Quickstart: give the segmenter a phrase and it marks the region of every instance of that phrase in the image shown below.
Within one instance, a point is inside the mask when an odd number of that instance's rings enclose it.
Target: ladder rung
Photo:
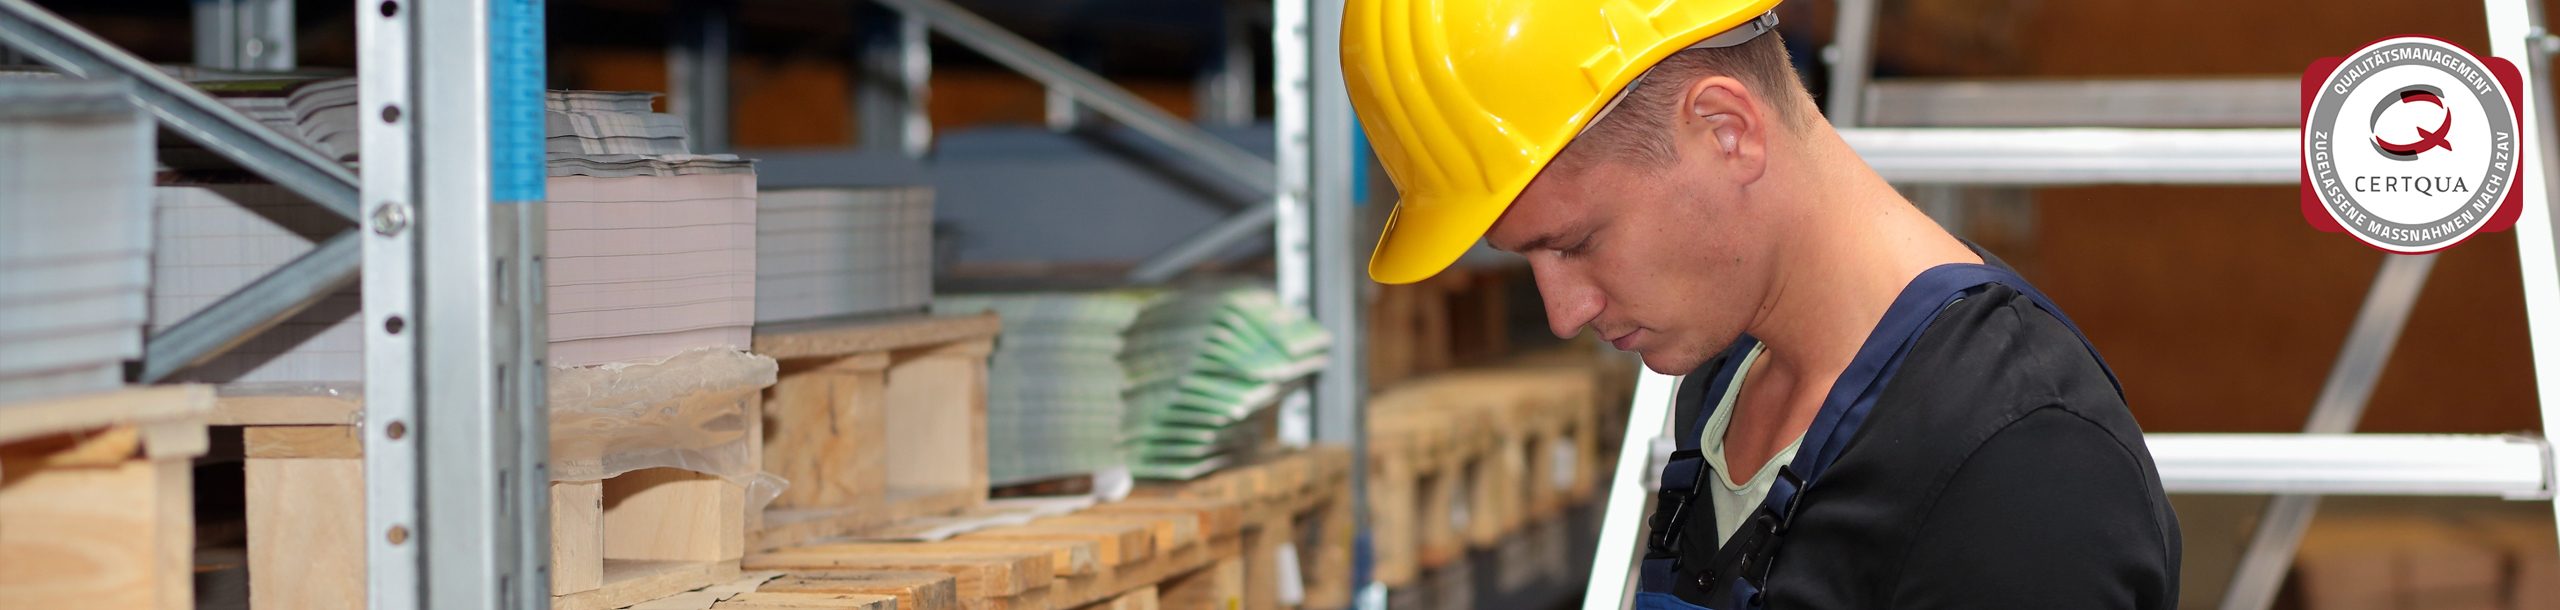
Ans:
[[[1888,181],[1900,183],[1944,183],[2046,185],[2130,183],[2173,184],[2299,184],[2298,129],[1990,128],[1854,128],[1839,130],[1845,141]]]
[[[2036,127],[2069,126],[2131,127],[2282,127],[2300,124],[2300,77],[2287,76],[2191,79],[2018,79],[1996,80],[1894,79],[1873,82],[1867,90],[1860,125],[1892,127]]]
[[[2351,434],[2254,434],[2188,433],[2145,436],[2165,489],[2173,493],[2280,493],[2285,494],[2498,496],[2516,499],[2550,498],[2549,445],[2541,439],[2519,436],[2481,435]]]

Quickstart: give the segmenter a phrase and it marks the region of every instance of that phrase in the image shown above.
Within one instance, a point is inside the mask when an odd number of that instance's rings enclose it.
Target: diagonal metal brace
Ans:
[[[878,0],[881,4],[926,22],[930,27],[1009,68],[1039,81],[1048,88],[1069,93],[1076,101],[1198,159],[1265,196],[1276,193],[1276,170],[1273,163],[1216,137],[1151,104],[1107,80],[946,0]]]
[[[362,230],[350,229],[329,238],[310,251],[149,338],[145,346],[142,382],[158,382],[177,372],[204,363],[311,307],[322,299],[353,284],[360,274]]]
[[[217,100],[27,0],[0,0],[0,42],[71,76],[86,79],[124,77],[138,82],[133,96],[166,127],[257,174],[355,222],[359,222],[359,195],[355,173],[321,154],[221,104]],[[355,251],[348,249],[349,267],[353,268]]]
[[[2343,347],[2315,403],[2303,432],[2315,434],[2345,434],[2355,429],[2434,266],[2437,254],[2387,255],[2372,282]],[[2273,605],[2299,544],[2318,507],[2320,495],[2285,494],[2274,496],[2264,510],[2220,608],[2224,610],[2262,610]]]

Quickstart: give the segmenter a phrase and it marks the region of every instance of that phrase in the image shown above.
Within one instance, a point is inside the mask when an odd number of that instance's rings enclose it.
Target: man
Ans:
[[[1653,518],[1637,604],[1647,608],[2175,608],[2180,537],[2150,457],[2111,373],[2058,309],[1989,254],[1949,235],[1901,198],[1830,129],[1790,68],[1767,0],[1348,0],[1341,51],[1352,102],[1402,198],[1370,264],[1373,279],[1396,284],[1430,277],[1478,241],[1527,257],[1558,336],[1589,329],[1661,374],[1686,375],[1677,403],[1679,444]]]

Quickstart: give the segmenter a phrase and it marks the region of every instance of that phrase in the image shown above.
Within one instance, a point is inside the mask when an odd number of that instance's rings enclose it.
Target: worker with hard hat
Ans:
[[[2167,609],[2175,607],[2181,537],[2149,454],[2112,373],[2060,309],[1989,253],[1953,237],[1899,196],[1823,120],[1774,32],[1776,0],[1347,0],[1340,47],[1345,79],[1361,124],[1402,196],[1369,264],[1374,280],[1407,284],[1434,275],[1480,241],[1528,259],[1554,332],[1567,337],[1586,328],[1660,373],[1685,376],[1675,402],[1677,441],[1649,527],[1638,608],[1908,608]]]

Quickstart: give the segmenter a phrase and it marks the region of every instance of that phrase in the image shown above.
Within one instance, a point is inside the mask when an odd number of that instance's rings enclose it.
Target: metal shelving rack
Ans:
[[[2551,437],[2560,436],[2560,249],[2555,249],[2554,144],[2549,57],[2560,45],[2544,28],[2539,4],[2522,0],[2484,0],[2492,54],[2522,68],[2527,163],[2518,184],[2527,203],[2516,230],[2544,430],[2542,436],[2352,434],[2435,262],[2435,255],[2389,256],[2378,270],[2301,434],[2150,434],[2146,440],[2171,493],[2274,493],[2220,607],[2224,610],[2263,610],[2271,605],[2322,494],[2495,496],[2513,499],[2548,499],[2555,490]],[[1890,182],[1915,185],[1976,184],[2019,186],[2082,184],[2297,184],[2299,130],[2292,128],[2172,129],[2158,125],[2261,121],[2272,107],[2286,117],[2295,101],[2284,93],[2296,84],[2219,80],[2144,83],[2099,81],[2050,85],[1958,83],[1929,91],[1895,91],[1904,101],[2008,104],[1999,113],[2037,117],[2051,122],[2033,127],[2003,120],[2002,127],[1865,127],[1860,123],[1889,109],[1868,80],[1878,0],[1840,0],[1826,113],[1848,143]],[[1647,372],[1641,378],[1611,497],[1585,608],[1622,608],[1631,573],[1649,479],[1670,447],[1663,436],[1677,379]],[[2106,103],[2129,95],[2148,100],[2239,100],[2220,109]],[[1912,116],[1995,114],[1982,108],[1923,109]],[[2008,97],[1977,90],[2006,87]]]
[[[349,226],[311,251],[146,341],[143,382],[157,381],[218,356],[352,283],[362,286],[366,365],[364,436],[369,607],[378,610],[549,607],[547,467],[545,400],[542,166],[543,6],[541,0],[471,0],[419,3],[361,0],[356,11],[363,172],[328,160],[27,0],[0,0],[0,45],[76,78],[125,78],[139,82],[139,100],[166,128],[348,220]],[[920,157],[932,137],[921,104],[931,61],[925,35],[936,31],[1047,85],[1064,121],[1088,109],[1189,154],[1269,197],[1138,267],[1129,278],[1143,285],[1168,281],[1226,247],[1269,230],[1279,239],[1280,291],[1343,339],[1310,400],[1293,400],[1316,441],[1348,444],[1359,460],[1362,384],[1351,204],[1351,118],[1334,57],[1341,0],[1274,2],[1281,141],[1277,164],[1222,141],[1052,53],[944,0],[880,0],[898,19],[886,36],[865,45],[867,74],[862,93],[868,146]],[[692,26],[671,50],[673,108],[700,126],[705,150],[725,149],[726,65],[733,5],[720,0],[686,0],[677,6]],[[213,69],[292,70],[292,0],[197,0],[198,61]],[[1354,461],[1355,493],[1365,468]]]
[[[239,345],[350,283],[362,283],[366,363],[364,422],[369,591],[371,608],[548,608],[547,443],[524,440],[547,438],[541,355],[545,343],[542,250],[542,6],[539,0],[471,0],[410,4],[389,0],[360,1],[357,17],[363,172],[331,161],[26,0],[0,0],[0,43],[74,78],[126,78],[139,83],[137,98],[164,127],[348,220],[350,226],[313,250],[146,341],[142,382],[158,381]],[[246,34],[209,47],[226,68],[290,68],[290,21],[230,19],[203,28]],[[199,8],[200,16],[291,15],[289,0],[249,0]]]

